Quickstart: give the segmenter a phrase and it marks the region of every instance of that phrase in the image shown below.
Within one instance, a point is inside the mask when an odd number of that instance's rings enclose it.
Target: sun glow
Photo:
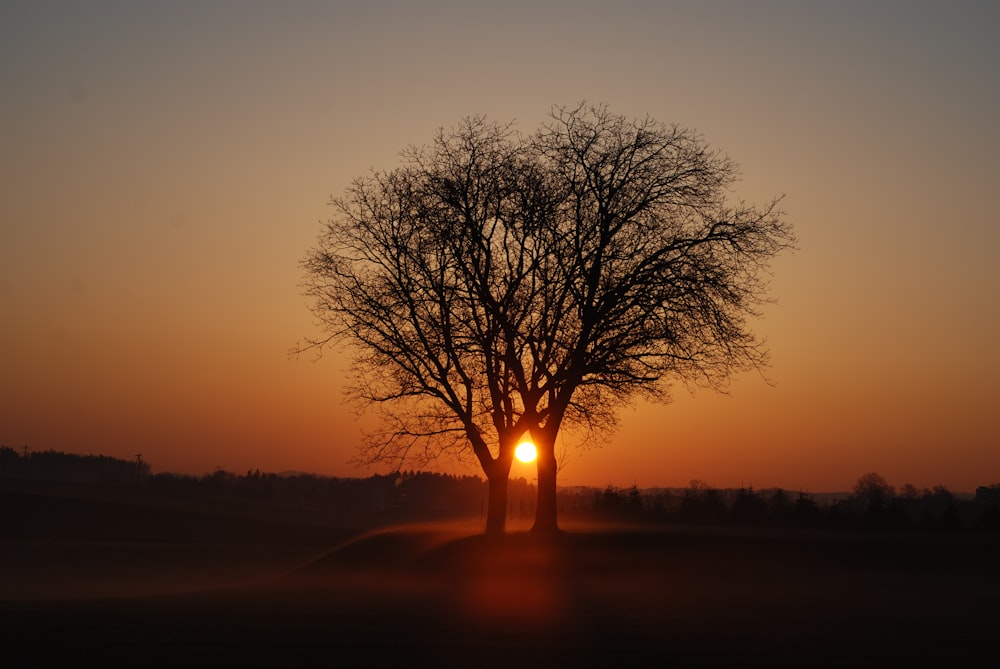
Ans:
[[[518,445],[515,450],[515,456],[520,462],[529,463],[534,461],[537,455],[537,451],[535,445],[529,441],[525,441]]]

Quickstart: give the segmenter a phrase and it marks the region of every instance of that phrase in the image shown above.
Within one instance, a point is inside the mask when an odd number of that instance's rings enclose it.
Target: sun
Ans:
[[[537,451],[535,445],[529,441],[525,441],[518,445],[515,450],[515,456],[520,462],[529,463],[534,461],[537,455]]]

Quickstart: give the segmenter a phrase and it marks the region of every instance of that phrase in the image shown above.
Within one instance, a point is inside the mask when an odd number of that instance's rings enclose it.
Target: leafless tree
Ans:
[[[363,456],[372,461],[433,459],[452,449],[473,451],[489,481],[488,533],[504,531],[507,481],[516,444],[527,432],[538,449],[538,500],[534,530],[557,531],[555,439],[565,426],[595,431],[613,426],[616,408],[641,394],[665,400],[670,380],[723,389],[734,372],[765,367],[768,353],[747,325],[766,298],[769,260],[795,243],[791,228],[773,202],[761,208],[727,200],[738,169],[691,130],[612,114],[605,106],[583,106],[554,109],[549,122],[528,138],[480,117],[467,119],[451,132],[440,131],[430,147],[409,149],[400,168],[359,179],[333,202],[338,212],[321,231],[318,246],[305,258],[306,289],[325,334],[302,347],[322,349],[336,340],[355,344],[355,396],[384,410],[383,430],[367,439]]]
[[[895,495],[895,489],[879,473],[871,472],[860,476],[854,487],[854,494],[866,504],[868,509],[875,512],[883,510]]]

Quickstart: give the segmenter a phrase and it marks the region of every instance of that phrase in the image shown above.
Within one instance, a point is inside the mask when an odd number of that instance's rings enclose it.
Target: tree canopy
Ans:
[[[738,167],[690,129],[612,114],[606,106],[555,107],[548,122],[528,137],[483,117],[466,118],[453,131],[440,130],[430,145],[404,151],[402,166],[356,179],[333,203],[336,211],[305,260],[306,287],[324,334],[306,344],[320,349],[337,340],[354,344],[354,396],[382,408],[384,429],[370,436],[362,455],[369,460],[426,461],[454,449],[473,452],[491,483],[487,531],[502,531],[506,485],[515,446],[528,433],[538,448],[539,496],[535,529],[555,530],[555,440],[561,428],[572,425],[594,430],[614,424],[614,409],[640,393],[664,400],[671,380],[722,388],[735,372],[766,366],[767,352],[748,324],[766,298],[769,260],[795,243],[792,230],[773,201],[762,207],[729,201]]]

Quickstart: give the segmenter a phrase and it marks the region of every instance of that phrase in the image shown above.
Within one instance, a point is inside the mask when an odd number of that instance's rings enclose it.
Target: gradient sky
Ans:
[[[155,471],[298,470],[350,477],[370,473],[349,464],[363,427],[342,397],[344,361],[333,353],[318,361],[287,356],[298,340],[317,333],[301,292],[299,263],[331,210],[326,203],[356,176],[397,165],[399,150],[478,112],[533,132],[553,105],[604,101],[615,112],[694,127],[743,167],[736,195],[759,203],[781,193],[801,250],[774,263],[773,306],[754,328],[769,339],[773,387],[756,375],[740,376],[727,396],[675,387],[673,404],[627,408],[603,448],[570,451],[559,481],[566,485],[682,486],[697,478],[719,487],[746,485],[818,491],[846,490],[863,472],[878,471],[895,485],[944,485],[959,492],[1000,481],[1000,264],[995,260],[1000,243],[1000,3],[992,2],[379,2],[1,1],[0,6],[0,444],[129,457],[140,451]],[[512,475],[533,476],[523,464]]]

